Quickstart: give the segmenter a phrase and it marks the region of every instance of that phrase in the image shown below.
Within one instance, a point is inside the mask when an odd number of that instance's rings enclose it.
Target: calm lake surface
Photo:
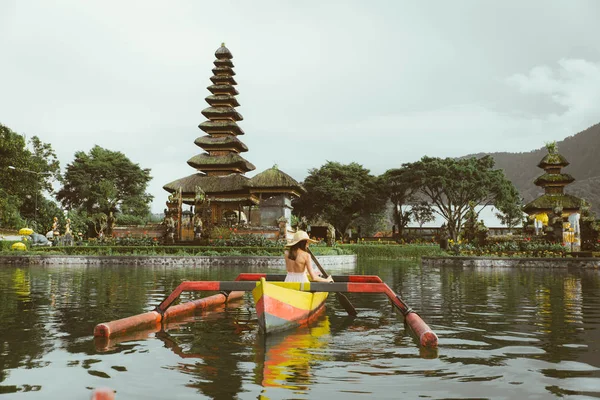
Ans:
[[[222,309],[201,314],[157,332],[143,332],[126,340],[94,341],[94,325],[151,310],[183,280],[232,280],[241,272],[279,272],[271,269],[116,266],[47,266],[16,267],[0,265],[0,394],[3,398],[88,399],[94,387],[109,387],[116,390],[116,399],[310,399],[380,399],[384,398],[497,399],[600,398],[600,271],[555,269],[421,268],[417,262],[389,261],[368,261],[350,269],[331,270],[337,274],[377,274],[425,319],[439,337],[438,351],[421,351],[384,295],[348,295],[359,312],[358,318],[349,318],[331,295],[325,313],[312,327],[266,338],[259,334],[251,295]],[[199,295],[186,294],[183,301]]]

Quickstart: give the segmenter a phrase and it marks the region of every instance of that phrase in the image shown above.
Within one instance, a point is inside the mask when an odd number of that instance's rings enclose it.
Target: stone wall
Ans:
[[[485,267],[500,268],[504,267],[511,268],[579,268],[596,269],[600,268],[600,258],[591,257],[587,258],[573,258],[569,257],[561,258],[509,258],[491,257],[487,258],[479,257],[422,257],[421,261],[423,267]]]
[[[252,266],[280,268],[285,269],[283,257],[279,256],[156,256],[73,256],[51,255],[12,255],[8,256],[0,256],[0,265],[104,265],[162,265],[185,266]],[[319,261],[323,268],[339,266],[352,267],[356,265],[357,255],[339,255],[335,256],[318,256]]]

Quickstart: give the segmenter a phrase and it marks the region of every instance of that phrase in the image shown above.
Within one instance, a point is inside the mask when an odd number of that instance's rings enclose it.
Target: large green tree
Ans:
[[[429,203],[423,201],[411,205],[412,219],[419,225],[419,229],[422,230],[423,225],[428,222],[433,222],[435,219],[435,214]]]
[[[98,222],[117,217],[119,213],[142,217],[146,217],[149,213],[149,205],[153,197],[146,192],[147,185],[151,178],[149,169],[144,169],[131,161],[121,152],[108,150],[95,145],[88,154],[82,151],[76,152],[74,161],[67,165],[62,188],[57,192],[57,198],[67,210],[75,210],[82,212]],[[98,225],[93,229],[98,231]],[[91,228],[89,233],[94,234]]]
[[[403,168],[406,174],[406,179],[413,182],[419,189],[419,195],[426,198],[434,207],[434,211],[446,220],[449,233],[452,239],[457,240],[470,202],[483,206],[493,205],[503,214],[512,214],[517,213],[521,206],[520,196],[516,188],[506,177],[502,170],[494,169],[494,160],[490,155],[478,159],[474,157],[460,159],[423,157],[420,161],[403,164]]]
[[[381,212],[385,205],[385,199],[377,178],[369,173],[370,171],[357,163],[344,164],[329,161],[318,169],[311,169],[303,184],[308,192],[294,202],[294,213],[300,217],[304,216],[311,220],[320,218],[332,224],[342,237],[349,228],[354,226],[361,217],[365,220],[372,214]]]
[[[8,228],[18,228],[27,225],[36,230],[43,230],[47,221],[52,219],[51,213],[56,212],[56,207],[52,207],[52,202],[45,197],[43,193],[53,193],[52,180],[60,180],[60,165],[55,153],[50,144],[42,142],[36,135],[27,142],[25,137],[0,124],[0,226]]]
[[[412,209],[405,207],[415,202],[415,196],[419,189],[415,182],[405,168],[397,168],[395,169],[390,169],[380,176],[381,184],[384,189],[384,192],[392,203],[392,210],[394,223],[398,231],[398,237],[402,238],[404,229],[408,224],[413,216]]]

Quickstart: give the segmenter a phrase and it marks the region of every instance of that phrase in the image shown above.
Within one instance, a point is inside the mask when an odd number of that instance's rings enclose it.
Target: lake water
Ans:
[[[116,390],[116,399],[310,399],[427,399],[497,399],[600,398],[600,270],[421,268],[416,262],[388,261],[361,262],[355,269],[335,273],[377,274],[413,307],[440,337],[438,351],[422,351],[383,295],[348,295],[360,313],[357,318],[349,318],[331,295],[325,313],[312,327],[266,338],[259,334],[254,310],[250,297],[219,310],[208,312],[156,332],[143,332],[126,340],[95,341],[92,335],[94,325],[151,310],[182,280],[232,280],[241,272],[277,272],[229,268],[110,266],[20,267],[0,266],[0,397],[26,399],[88,399],[94,387],[109,387]],[[184,300],[198,295],[186,294]]]

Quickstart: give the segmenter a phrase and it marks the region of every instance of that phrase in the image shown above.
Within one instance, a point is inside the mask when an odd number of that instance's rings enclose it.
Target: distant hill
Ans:
[[[565,192],[585,199],[592,204],[592,209],[600,218],[600,123],[567,138],[557,143],[559,153],[563,155],[571,164],[562,170],[572,175],[577,181],[566,186]],[[504,152],[471,154],[465,157],[481,157],[488,154],[495,159],[496,167],[504,170],[506,175],[520,192],[524,198],[526,204],[543,193],[541,188],[532,183],[539,176],[543,174],[543,170],[536,166],[547,153],[545,146],[539,149],[522,153],[510,153]]]

